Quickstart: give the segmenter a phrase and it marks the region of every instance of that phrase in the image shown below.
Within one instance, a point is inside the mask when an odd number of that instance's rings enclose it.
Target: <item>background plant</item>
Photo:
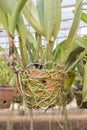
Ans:
[[[6,87],[11,86],[15,86],[16,82],[16,76],[13,72],[12,70],[8,65],[8,63],[4,57],[0,56],[0,86],[3,87],[3,86]]]

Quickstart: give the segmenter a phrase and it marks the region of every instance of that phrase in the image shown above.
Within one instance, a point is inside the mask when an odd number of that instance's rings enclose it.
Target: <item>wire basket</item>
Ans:
[[[62,99],[61,98],[62,93],[64,84],[65,76],[66,75],[64,70],[63,67],[59,66],[54,69],[41,69],[30,67],[27,68],[22,70],[18,73],[18,79],[20,87],[20,89],[23,94],[26,106],[29,108],[33,108],[35,109],[52,107],[58,104],[61,104]]]

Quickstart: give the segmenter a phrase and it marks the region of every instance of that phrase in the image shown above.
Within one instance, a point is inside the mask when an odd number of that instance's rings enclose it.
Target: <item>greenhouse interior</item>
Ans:
[[[0,0],[0,130],[87,130],[87,0],[24,0]]]

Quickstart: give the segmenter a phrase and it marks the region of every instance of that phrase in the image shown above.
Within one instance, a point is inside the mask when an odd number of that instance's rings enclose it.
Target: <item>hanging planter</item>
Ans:
[[[14,93],[14,88],[12,88],[9,86],[10,87],[0,86],[0,109],[6,109],[10,107],[12,99],[13,99]]]
[[[41,69],[30,67],[29,68],[21,70],[18,74],[18,78],[20,87],[21,92],[22,91],[25,101],[26,106],[29,108],[37,108],[35,109],[41,108],[52,107],[58,104],[62,104],[62,100],[61,98],[64,87],[65,74],[64,69],[63,67],[58,67],[54,69],[48,70],[50,69]]]

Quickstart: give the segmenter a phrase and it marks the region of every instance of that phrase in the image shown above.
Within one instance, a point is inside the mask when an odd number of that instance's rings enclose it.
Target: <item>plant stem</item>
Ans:
[[[49,41],[46,45],[45,51],[44,49],[41,60],[41,64],[42,63],[46,61],[47,62],[52,60],[52,59],[51,55],[54,43],[54,41]]]
[[[39,56],[40,50],[42,46],[41,35],[36,32],[36,38],[37,42],[36,51],[36,61],[40,60],[39,59]]]
[[[26,46],[23,46],[25,45],[21,42],[23,42],[20,36],[19,38],[19,42],[20,50],[22,61],[23,66],[26,66],[27,65],[29,61],[28,60],[28,54]],[[25,53],[25,51],[26,51],[26,52]]]
[[[11,37],[13,36],[9,34],[8,38],[9,36],[9,59],[10,61],[9,62],[10,66],[13,66],[14,54],[14,37]]]

